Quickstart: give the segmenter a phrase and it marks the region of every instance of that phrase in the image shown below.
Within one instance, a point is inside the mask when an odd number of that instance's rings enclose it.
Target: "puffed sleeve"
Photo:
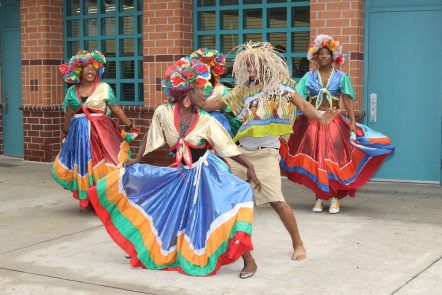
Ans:
[[[63,102],[62,107],[63,111],[66,112],[66,109],[67,107],[72,105],[72,102],[73,94],[76,99],[75,94],[75,86],[73,85],[70,87],[69,87],[66,93],[65,98]]]
[[[352,83],[348,74],[344,74],[340,82],[341,94],[346,94],[350,96],[353,101],[355,98],[354,90],[352,84]]]
[[[108,94],[107,105],[116,105],[118,104],[117,101],[115,94],[111,86],[109,84],[108,87]]]
[[[308,73],[306,73],[297,84],[295,88],[296,91],[302,98],[307,99],[309,95],[308,86]]]
[[[148,133],[147,138],[145,150],[143,155],[145,155],[159,148],[165,144],[165,140],[164,133],[161,126],[161,122],[163,115],[163,108],[164,107],[160,106],[155,110],[152,120]]]
[[[240,154],[240,153],[236,145],[230,136],[227,132],[217,120],[211,117],[209,119],[207,134],[207,140],[215,149],[218,155],[222,157],[230,157],[235,156]]]

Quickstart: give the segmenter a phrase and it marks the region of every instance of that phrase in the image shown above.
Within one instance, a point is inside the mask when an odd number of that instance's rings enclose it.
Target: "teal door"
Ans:
[[[4,154],[10,156],[23,157],[24,148],[23,133],[23,115],[19,108],[22,103],[21,74],[21,46],[19,1],[12,1],[0,0],[0,35],[1,39],[0,43],[1,47],[1,89],[2,107],[3,129],[3,140]]]
[[[399,1],[387,0],[377,1],[367,1],[365,61],[365,97],[368,126],[391,137],[396,149],[394,156],[387,161],[373,178],[380,179],[441,183],[441,151],[442,133],[441,127],[442,103],[442,60],[440,56],[442,48],[442,6],[440,0],[413,0]]]

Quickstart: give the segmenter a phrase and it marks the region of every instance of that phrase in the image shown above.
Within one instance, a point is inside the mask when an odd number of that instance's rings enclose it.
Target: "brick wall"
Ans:
[[[24,158],[31,161],[48,162],[52,161],[59,151],[61,146],[61,141],[60,132],[63,121],[63,112],[61,109],[61,105],[54,105],[50,106],[44,105],[23,105],[21,108],[23,112],[24,128]]]
[[[144,95],[145,106],[153,107],[159,105],[164,97],[161,87],[161,81],[168,66],[181,57],[190,54],[193,50],[193,0],[158,0],[156,1],[144,1],[143,12],[143,45],[144,79],[145,84]]]
[[[311,22],[310,26],[311,30],[310,36],[312,42],[317,34],[327,34],[339,40],[343,43],[343,49],[346,59],[346,63],[340,69],[349,74],[354,86],[356,95],[355,110],[363,110],[363,79],[364,25],[364,0],[311,0],[310,16]]]
[[[58,67],[63,61],[63,21],[62,0],[44,0],[40,1],[26,0],[20,2],[20,18],[22,45],[22,70],[23,104],[38,105],[50,105],[62,103],[63,97],[63,82],[58,71]]]
[[[23,104],[21,108],[23,112],[24,136],[24,159],[35,161],[51,161],[60,148],[60,134],[62,118],[62,112],[59,105],[63,99],[63,83],[58,71],[58,67],[63,61],[63,13],[61,0],[44,0],[40,1],[20,0],[20,17],[22,52],[22,88]]]

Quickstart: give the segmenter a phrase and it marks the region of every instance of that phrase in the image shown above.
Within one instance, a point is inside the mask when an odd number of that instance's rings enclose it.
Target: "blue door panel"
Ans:
[[[0,16],[1,55],[2,61],[1,73],[2,95],[3,139],[4,155],[23,157],[24,148],[23,127],[23,117],[22,112],[18,107],[22,104],[21,73],[21,46],[19,1],[2,1]]]
[[[441,173],[440,167],[441,147],[441,95],[442,67],[440,55],[442,27],[442,10],[432,10],[405,10],[368,12],[368,40],[366,50],[367,63],[368,67],[366,79],[366,105],[368,117],[367,122],[370,127],[391,137],[396,149],[395,155],[389,159],[374,178],[440,182]],[[377,93],[377,122],[370,122],[370,93]]]

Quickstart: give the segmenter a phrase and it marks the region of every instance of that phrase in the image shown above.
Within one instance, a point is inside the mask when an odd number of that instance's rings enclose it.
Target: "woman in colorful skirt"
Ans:
[[[151,124],[136,158],[127,161],[126,167],[103,178],[88,193],[97,214],[116,243],[130,255],[132,265],[152,269],[175,270],[192,276],[205,276],[213,274],[222,266],[243,257],[244,267],[240,274],[241,279],[251,277],[258,268],[249,250],[253,249],[251,240],[253,213],[253,193],[250,184],[232,175],[228,167],[219,157],[229,157],[247,168],[249,179],[258,189],[261,185],[256,177],[253,165],[241,156],[234,142],[219,122],[207,113],[195,107],[205,98],[202,90],[210,78],[210,69],[199,61],[187,57],[179,60],[168,71],[162,83],[170,103],[159,106],[154,113]],[[138,163],[142,157],[165,144],[169,145],[176,157],[174,167],[161,167]],[[208,149],[215,149],[216,154]]]
[[[219,81],[221,75],[225,73],[226,69],[225,62],[226,62],[225,55],[214,49],[200,48],[192,53],[190,57],[198,60],[208,66],[211,71],[211,77],[210,81],[204,89],[205,96],[210,100],[225,96],[231,92],[231,90]],[[217,111],[210,111],[209,113],[221,123],[231,136],[233,139],[241,126],[241,123],[229,108],[225,107],[223,110]]]
[[[361,124],[356,124],[354,112],[354,92],[349,76],[345,73],[333,67],[333,63],[340,64],[344,62],[341,43],[326,35],[318,35],[308,51],[308,59],[317,61],[317,68],[305,74],[296,86],[296,90],[304,99],[308,99],[320,113],[330,108],[339,108],[340,98],[348,114],[349,120],[340,115],[335,117],[329,125],[321,125],[302,114],[297,117],[293,127],[293,133],[287,142],[282,142],[280,153],[282,157],[280,165],[290,180],[304,185],[314,191],[317,199],[313,208],[313,212],[323,212],[323,200],[331,200],[329,213],[336,213],[340,211],[339,199],[343,198],[348,195],[354,198],[356,189],[364,185],[367,181],[379,168],[385,159],[395,151],[389,138]]]
[[[83,211],[89,208],[89,202],[87,196],[87,189],[94,185],[99,179],[122,166],[126,159],[130,158],[130,152],[129,143],[135,138],[138,132],[117,104],[113,90],[108,84],[100,81],[102,75],[104,71],[105,58],[101,52],[97,51],[90,52],[81,50],[70,59],[69,63],[61,65],[60,70],[64,76],[65,82],[75,84],[68,88],[63,105],[63,109],[66,113],[63,130],[64,143],[53,165],[52,175],[61,186],[73,192],[73,196],[78,200]],[[122,131],[118,124],[105,115],[108,107],[131,132]]]

